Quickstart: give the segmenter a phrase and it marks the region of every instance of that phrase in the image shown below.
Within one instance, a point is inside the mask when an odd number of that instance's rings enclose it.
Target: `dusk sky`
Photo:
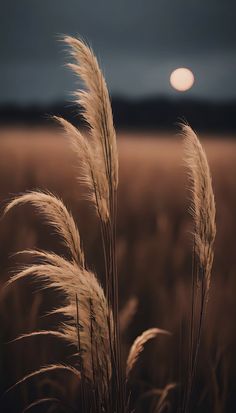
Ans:
[[[103,67],[111,94],[133,98],[156,96],[178,97],[182,96],[219,101],[236,99],[236,30],[235,26],[236,10],[236,0],[230,0],[88,0],[84,1],[74,0],[49,0],[45,1],[31,0],[1,0],[0,25],[0,104],[7,103],[29,104],[34,103],[48,103],[70,98],[70,94],[75,88],[76,80],[63,65],[69,59],[64,46],[58,39],[62,34],[79,35],[91,44]],[[175,68],[185,66],[193,71],[196,81],[192,89],[182,94],[173,90],[169,83],[170,74]]]

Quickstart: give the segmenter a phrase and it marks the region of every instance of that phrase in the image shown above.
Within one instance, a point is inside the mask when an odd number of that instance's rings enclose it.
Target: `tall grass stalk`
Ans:
[[[201,338],[205,317],[210,288],[212,266],[214,255],[214,243],[216,232],[215,218],[216,214],[215,203],[210,171],[206,156],[197,136],[188,125],[182,125],[182,133],[184,140],[184,158],[188,171],[191,187],[192,200],[191,211],[194,222],[193,245],[192,282],[191,316],[190,323],[189,357],[188,374],[183,409],[184,412],[188,412],[190,408],[190,401],[197,365]],[[197,305],[199,300],[200,305]]]

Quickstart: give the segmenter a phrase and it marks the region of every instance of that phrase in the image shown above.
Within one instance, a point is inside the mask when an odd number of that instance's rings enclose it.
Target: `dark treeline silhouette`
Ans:
[[[180,100],[169,100],[166,98],[155,98],[139,100],[130,100],[118,97],[113,97],[112,102],[115,124],[118,129],[137,129],[141,130],[172,129],[176,129],[176,124],[180,121],[186,120],[195,128],[201,131],[212,132],[236,132],[236,101],[224,103],[217,103],[184,99]],[[66,102],[60,102],[49,106],[32,105],[28,106],[6,105],[0,106],[0,125],[16,125],[20,124],[35,125],[43,125],[48,126],[52,124],[51,115],[61,115],[74,124],[83,123],[82,117],[78,115],[80,111],[76,105]]]

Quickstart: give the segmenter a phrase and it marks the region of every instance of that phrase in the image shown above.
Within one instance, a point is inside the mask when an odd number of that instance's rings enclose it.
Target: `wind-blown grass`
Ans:
[[[54,118],[70,143],[77,157],[77,166],[80,171],[78,178],[87,188],[87,199],[94,206],[100,226],[105,270],[104,285],[100,284],[98,275],[88,268],[78,228],[72,216],[60,198],[48,192],[33,191],[19,196],[11,201],[4,210],[6,214],[15,206],[31,204],[54,230],[69,252],[69,258],[65,258],[52,252],[36,250],[22,251],[34,257],[37,262],[21,269],[9,279],[8,284],[30,277],[37,282],[41,289],[49,288],[63,293],[64,300],[59,307],[50,311],[61,315],[62,321],[57,328],[22,334],[17,340],[39,336],[52,336],[70,345],[72,349],[75,362],[63,364],[59,363],[44,366],[22,378],[18,384],[38,375],[49,373],[55,370],[66,370],[77,377],[80,382],[82,411],[94,413],[127,413],[131,411],[130,396],[130,388],[131,374],[144,349],[146,342],[160,335],[168,335],[167,331],[156,328],[150,328],[137,337],[131,346],[125,367],[122,362],[120,331],[127,327],[136,310],[138,300],[132,299],[119,315],[117,266],[116,259],[116,225],[118,174],[118,158],[115,132],[110,101],[106,83],[92,50],[79,40],[71,37],[66,37],[65,42],[70,48],[74,63],[68,66],[83,80],[85,89],[75,92],[76,102],[83,108],[83,115],[89,128],[89,137],[64,119],[58,117]],[[184,126],[185,159],[189,170],[193,196],[192,209],[194,220],[194,242],[195,254],[193,278],[189,373],[186,389],[183,410],[188,410],[197,362],[201,335],[210,286],[215,230],[215,206],[209,169],[206,157],[197,137],[189,126]],[[171,383],[157,392],[160,397],[155,410],[159,412],[164,408],[169,391],[175,386]],[[58,402],[56,398],[44,398],[30,404],[29,409],[43,402]],[[196,317],[196,295],[201,292],[201,303],[199,317]]]

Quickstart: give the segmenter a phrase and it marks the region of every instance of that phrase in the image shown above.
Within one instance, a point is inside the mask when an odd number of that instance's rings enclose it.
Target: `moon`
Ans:
[[[194,76],[191,70],[187,68],[182,67],[176,69],[171,73],[170,78],[170,83],[173,88],[178,91],[183,92],[190,90],[194,83]]]

